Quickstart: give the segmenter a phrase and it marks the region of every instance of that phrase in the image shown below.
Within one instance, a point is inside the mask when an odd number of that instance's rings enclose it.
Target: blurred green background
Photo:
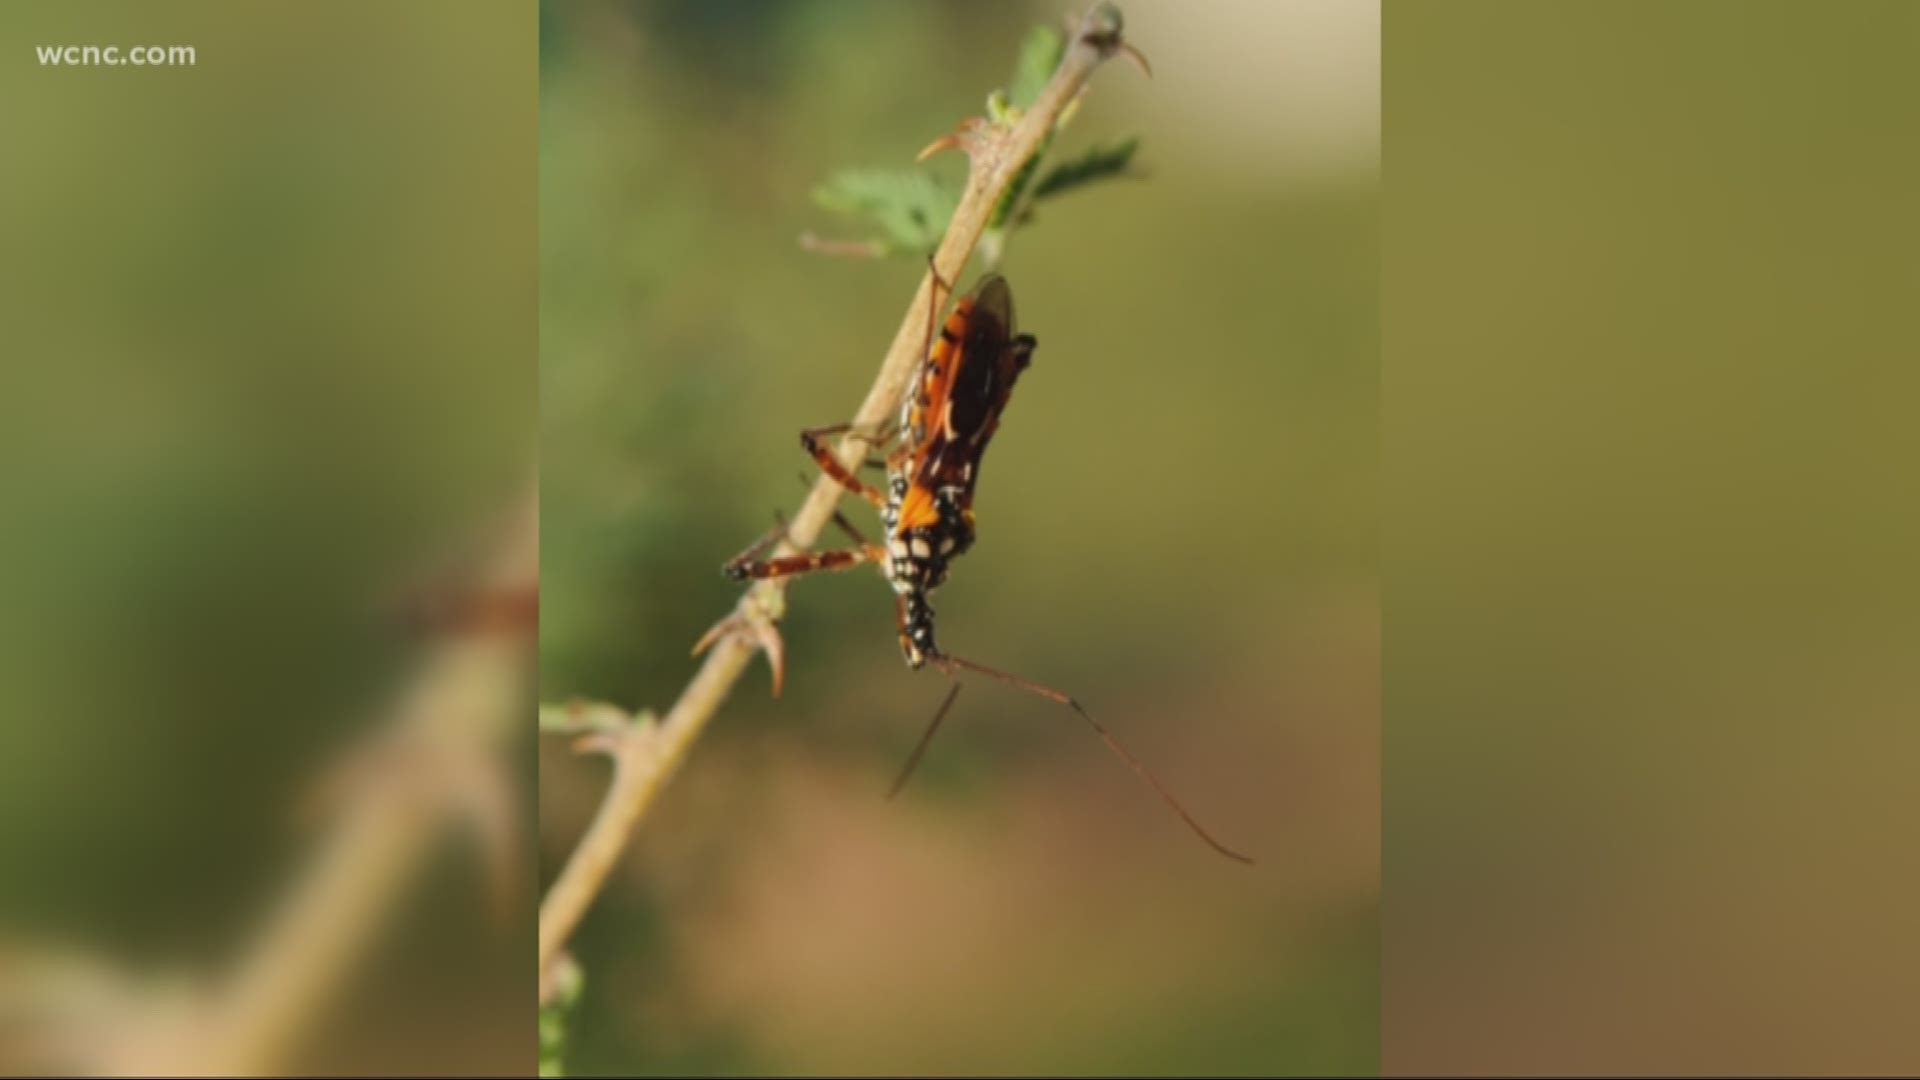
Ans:
[[[449,580],[525,488],[535,447],[535,16],[467,5],[349,3],[297,9],[83,0],[67,4],[0,4],[0,350],[0,598],[0,997],[33,961],[112,969],[139,1009],[163,1008],[177,989],[218,984],[352,800],[315,804],[322,782],[383,723],[426,650],[393,618],[408,590]],[[488,920],[473,860],[439,851],[392,910],[369,921],[389,931],[342,964],[337,994],[312,1008],[293,1070],[375,1072],[426,1068],[525,1071],[533,1066],[531,1035],[472,1035],[476,1018],[523,1018],[532,973],[530,888],[502,923]],[[35,46],[190,45],[194,67],[40,67]],[[17,1048],[0,1016],[0,1069]]]
[[[942,640],[954,650],[1070,689],[1150,762],[1216,832],[1260,861],[1243,869],[1206,851],[1068,712],[987,683],[968,690],[911,788],[890,804],[884,789],[946,687],[900,663],[888,589],[869,571],[799,582],[790,593],[787,691],[775,701],[757,664],[705,735],[572,944],[587,976],[567,1055],[572,1072],[1374,1072],[1378,1032],[1377,360],[1378,10],[1368,3],[1125,4],[1128,35],[1155,63],[1151,82],[1122,64],[1100,72],[1064,148],[1140,134],[1139,174],[1045,206],[1004,262],[1020,321],[1041,343],[994,447],[978,504],[982,537],[940,596]],[[695,668],[687,649],[738,594],[717,568],[801,496],[798,429],[843,420],[864,393],[916,283],[917,263],[831,260],[799,249],[798,234],[859,235],[809,202],[810,188],[841,167],[898,167],[1005,84],[1027,31],[1061,14],[1046,4],[575,2],[541,8],[542,697],[665,709]],[[607,767],[550,739],[541,761],[542,877],[555,873],[602,793]]]

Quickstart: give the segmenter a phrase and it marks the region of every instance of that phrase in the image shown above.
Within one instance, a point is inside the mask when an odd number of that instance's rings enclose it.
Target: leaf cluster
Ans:
[[[824,209],[859,222],[868,234],[861,240],[836,242],[830,246],[877,256],[899,256],[922,260],[936,248],[961,197],[960,183],[923,168],[902,169],[848,169],[836,173],[812,191],[813,202]],[[1008,234],[1032,222],[1034,205],[1110,180],[1128,177],[1140,143],[1136,136],[1105,145],[1097,144],[1043,170],[1057,137],[1077,111],[1069,106],[1034,156],[1026,161],[997,208],[982,243],[987,250],[1002,250]],[[1065,54],[1066,41],[1058,30],[1043,25],[1029,34],[1022,46],[1010,84],[988,97],[987,122],[1009,127],[1035,102]]]

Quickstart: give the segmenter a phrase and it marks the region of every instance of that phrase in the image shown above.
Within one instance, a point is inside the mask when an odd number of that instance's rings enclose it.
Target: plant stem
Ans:
[[[723,634],[665,718],[656,726],[637,723],[614,751],[614,777],[593,820],[544,899],[540,911],[538,960],[544,1001],[556,959],[601,888],[629,838],[651,808],[665,784],[688,755],[702,730],[731,692],[758,649],[754,638],[745,633]],[[963,147],[971,158],[968,182],[935,255],[932,269],[950,283],[964,270],[997,205],[1022,166],[1039,148],[1099,64],[1124,49],[1121,13],[1112,3],[1095,3],[1078,22],[1059,66],[1040,96],[1011,129],[994,130],[972,121],[942,143]],[[931,269],[921,280],[869,392],[853,418],[853,432],[872,431],[890,417],[919,369],[933,311],[935,278]],[[803,549],[814,542],[835,511],[844,489],[823,475],[789,523],[781,554]],[[783,583],[764,580],[746,591],[734,612],[747,625],[777,618],[784,605]],[[838,446],[839,459],[851,467],[863,459],[869,442],[851,433]]]
[[[485,827],[512,822],[511,788],[498,760],[515,731],[515,715],[531,671],[532,648],[525,634],[455,634],[433,649],[384,722],[371,732],[326,793],[332,824],[229,970],[183,1012],[122,1014],[80,1049],[88,1075],[283,1075],[310,1041],[357,963],[374,954],[397,901],[463,814]],[[537,486],[520,499],[474,583],[478,592],[520,592],[538,579]],[[511,835],[490,834],[491,840],[497,857],[511,858]],[[496,901],[510,882],[510,866],[495,865]]]

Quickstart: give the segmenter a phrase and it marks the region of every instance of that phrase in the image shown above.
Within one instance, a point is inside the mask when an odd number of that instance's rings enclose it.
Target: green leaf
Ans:
[[[1039,182],[1033,193],[1035,200],[1048,198],[1091,183],[1125,176],[1139,145],[1139,138],[1130,138],[1122,142],[1106,147],[1096,145],[1077,158],[1057,165]]]
[[[1023,43],[1009,91],[1010,102],[1016,108],[1025,109],[1033,104],[1060,64],[1065,52],[1065,42],[1061,33],[1050,25],[1036,26]]]
[[[915,171],[855,170],[840,172],[812,192],[815,203],[830,211],[869,218],[882,229],[889,249],[919,252],[930,250],[938,243],[960,199],[957,187],[929,173]]]

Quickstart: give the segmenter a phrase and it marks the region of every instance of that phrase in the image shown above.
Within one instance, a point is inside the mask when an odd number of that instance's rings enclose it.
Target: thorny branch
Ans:
[[[698,672],[660,723],[643,718],[594,744],[612,757],[614,777],[596,815],[544,899],[540,910],[538,958],[543,1002],[550,996],[562,949],[605,882],[628,839],[758,651],[767,651],[777,687],[781,675],[776,624],[784,611],[784,584],[772,580],[756,583],[700,646],[712,646]],[[917,369],[933,312],[935,277],[954,282],[966,265],[1010,184],[1041,146],[1102,61],[1123,54],[1145,69],[1144,59],[1122,37],[1122,15],[1113,3],[1094,3],[1073,28],[1061,63],[1041,94],[1013,126],[1002,130],[976,118],[928,147],[921,156],[952,147],[964,150],[970,159],[969,179],[927,274],[923,276],[873,384],[837,449],[841,461],[853,467],[865,456],[869,443],[859,433],[873,431],[891,416]],[[794,516],[777,554],[792,554],[812,544],[834,513],[844,489],[822,476]]]

